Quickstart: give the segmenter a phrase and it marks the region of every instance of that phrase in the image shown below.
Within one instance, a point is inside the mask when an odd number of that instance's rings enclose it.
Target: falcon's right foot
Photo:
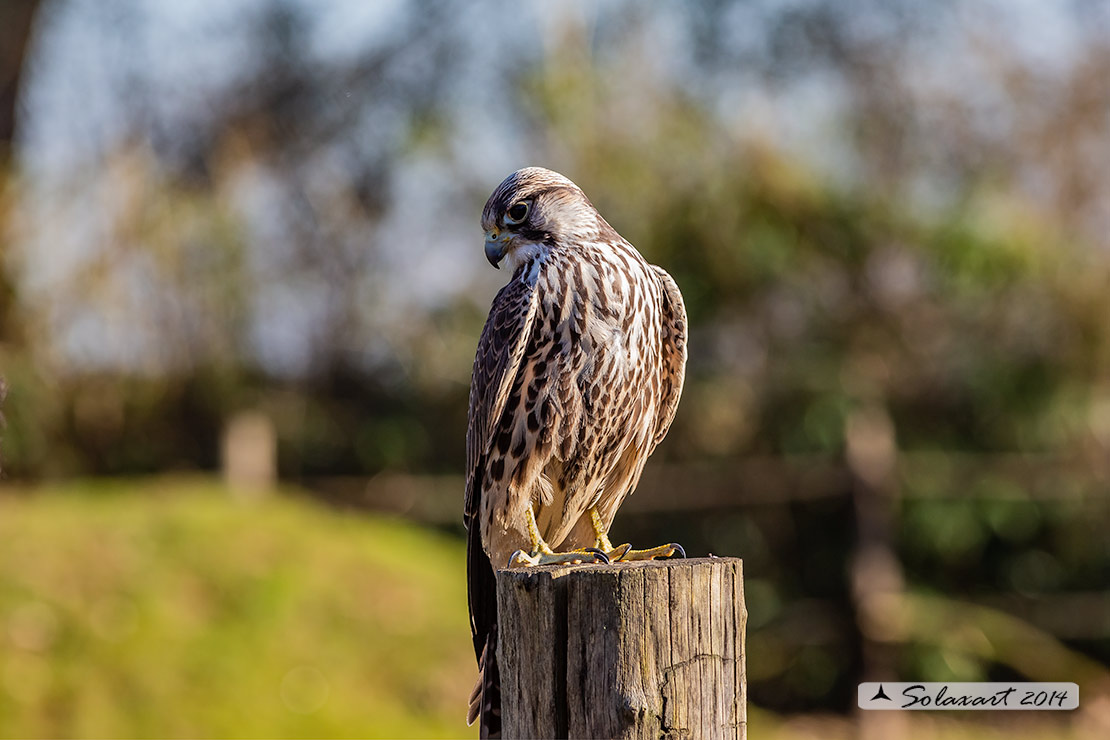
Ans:
[[[542,551],[530,553],[526,553],[522,550],[515,551],[509,559],[508,567],[532,566],[556,564],[572,564],[588,562],[605,564],[609,564],[610,560],[605,553],[596,548],[588,548],[566,552],[555,552],[547,548],[546,552]]]
[[[517,550],[510,556],[507,567],[530,566],[557,564],[570,564],[587,562],[608,564],[610,560],[606,553],[597,548],[586,548],[565,552],[555,552],[544,540],[538,530],[533,507],[530,505],[526,511],[526,522],[532,546],[531,553],[526,553],[522,550]]]

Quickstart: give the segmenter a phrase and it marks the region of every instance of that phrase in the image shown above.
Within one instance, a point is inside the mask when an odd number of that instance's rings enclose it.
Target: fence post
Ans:
[[[506,738],[703,738],[707,740],[746,738],[745,609],[741,559],[706,558],[602,565],[550,566],[498,571],[497,575],[499,640],[498,657],[501,675],[503,732]]]
[[[249,500],[261,499],[274,488],[277,477],[277,437],[273,422],[263,412],[245,411],[236,414],[227,421],[223,430],[221,445],[221,465],[225,481],[235,496]]]

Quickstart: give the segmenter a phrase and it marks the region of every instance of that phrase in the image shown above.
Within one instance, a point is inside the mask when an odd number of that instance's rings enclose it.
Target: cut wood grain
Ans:
[[[604,565],[552,566],[498,571],[499,662],[502,682],[502,718],[505,738],[693,738],[738,740],[746,737],[745,624],[742,560],[730,558],[709,558]]]

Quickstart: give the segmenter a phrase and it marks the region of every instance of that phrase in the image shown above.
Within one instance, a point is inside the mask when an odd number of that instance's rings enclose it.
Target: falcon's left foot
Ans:
[[[651,560],[662,557],[670,557],[677,556],[685,558],[686,554],[683,547],[677,543],[670,543],[653,548],[642,550],[636,550],[628,549],[620,559],[621,561]]]
[[[600,516],[595,508],[590,509],[591,520],[596,536],[596,549],[605,554],[610,562],[626,561],[649,560],[661,557],[671,557],[677,555],[685,559],[686,554],[682,546],[676,543],[671,543],[653,548],[642,550],[633,550],[629,543],[613,546],[604,530]]]

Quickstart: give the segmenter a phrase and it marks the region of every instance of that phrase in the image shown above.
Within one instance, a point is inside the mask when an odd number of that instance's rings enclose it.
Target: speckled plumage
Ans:
[[[489,240],[494,235],[513,276],[495,298],[475,355],[470,395],[465,513],[468,535],[468,575],[472,632],[482,675],[472,703],[470,720],[480,712],[482,737],[498,735],[500,722],[496,664],[496,607],[493,568],[504,568],[514,550],[529,548],[524,512],[533,504],[540,533],[558,551],[594,546],[596,540],[588,511],[595,506],[607,532],[623,499],[634,490],[649,454],[664,437],[674,417],[683,383],[686,354],[686,315],[679,288],[664,270],[650,264],[600,216],[581,190],[564,176],[539,167],[514,172],[492,193],[481,218]],[[528,216],[518,221],[509,217],[524,202]]]

